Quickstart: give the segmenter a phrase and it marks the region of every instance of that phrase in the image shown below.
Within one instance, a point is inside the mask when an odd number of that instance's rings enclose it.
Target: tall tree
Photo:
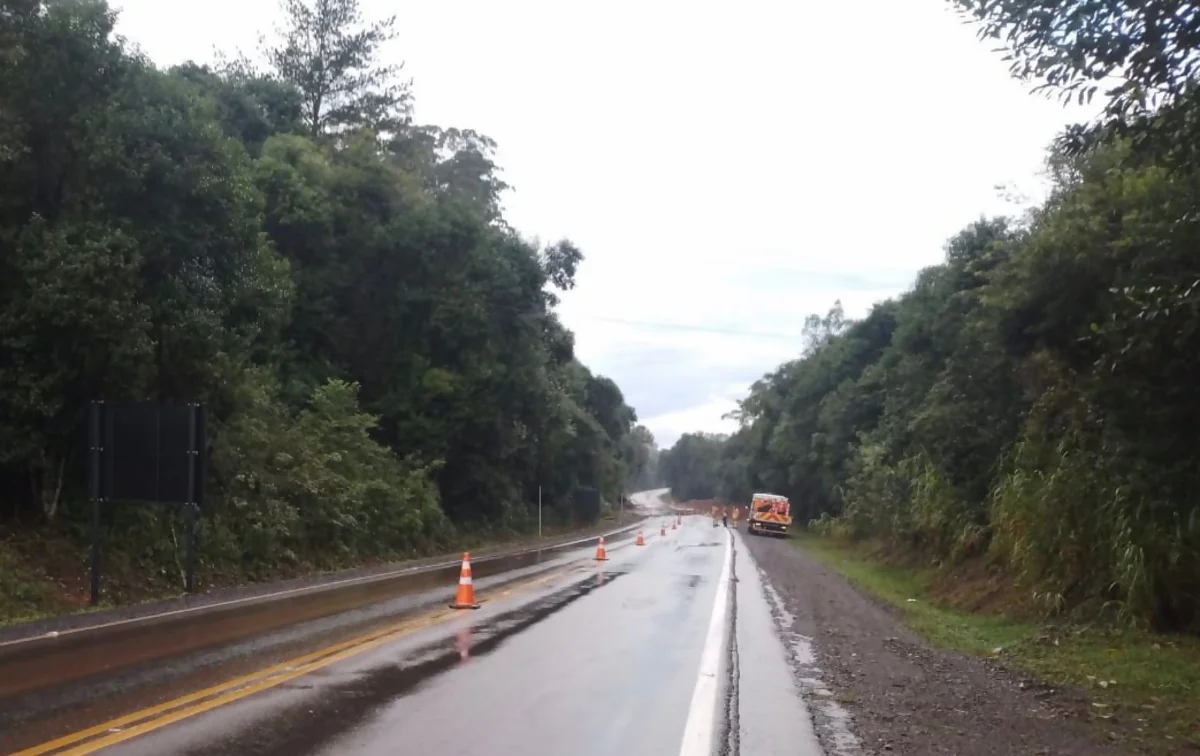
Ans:
[[[1144,112],[1191,89],[1200,70],[1200,13],[1192,0],[1005,0],[954,0],[963,10],[981,22],[980,36],[1002,41],[1014,54],[1011,72],[1020,79],[1040,80],[1043,86],[1056,89],[1065,97],[1089,98],[1109,79],[1110,87],[1105,93],[1114,116]]]
[[[1182,150],[1192,158],[1199,129],[1190,106],[1179,107],[1185,101],[1200,96],[1195,85],[1200,68],[1200,11],[1192,0],[950,0],[980,24],[979,37],[1001,41],[1010,53],[1012,74],[1022,80],[1039,82],[1039,86],[1066,100],[1090,101],[1098,91],[1106,98],[1104,122],[1096,128],[1071,127],[1063,134],[1062,145],[1075,153],[1104,141],[1104,136],[1129,135],[1154,142],[1153,150]]]
[[[662,453],[660,460],[660,470],[664,482],[670,489],[675,500],[711,499],[719,495],[720,457],[722,447],[728,437],[722,434],[690,433],[680,437],[673,446]]]
[[[13,493],[0,515],[38,513],[37,520],[78,520],[86,511],[79,447],[90,399],[202,401],[210,406],[212,453],[201,562],[254,577],[287,566],[340,566],[365,557],[393,557],[448,548],[458,526],[519,529],[533,524],[538,487],[545,487],[548,514],[563,521],[593,509],[575,506],[598,491],[611,502],[643,463],[644,451],[633,438],[636,416],[613,381],[594,374],[575,359],[573,335],[554,313],[555,291],[572,287],[583,254],[567,240],[542,249],[507,227],[499,200],[504,190],[492,140],[470,129],[407,125],[408,85],[377,60],[394,22],[365,23],[352,0],[294,0],[269,73],[255,72],[242,61],[212,67],[186,63],[164,72],[129,52],[113,31],[115,13],[101,0],[13,0],[0,4],[0,488]],[[120,549],[156,576],[177,560],[177,524],[169,509],[110,509],[104,517],[120,528]]]
[[[379,59],[384,45],[394,38],[395,16],[369,23],[364,21],[358,0],[282,0],[281,6],[286,20],[273,44],[263,41],[263,52],[280,79],[296,88],[303,100],[303,119],[311,137],[315,137],[349,128],[366,126],[378,132],[395,133],[407,124],[411,106],[409,82],[398,79],[403,64],[382,64]]]

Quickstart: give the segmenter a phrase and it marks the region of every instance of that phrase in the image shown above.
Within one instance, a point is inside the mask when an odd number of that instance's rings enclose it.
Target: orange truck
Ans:
[[[790,502],[785,496],[767,493],[754,493],[749,510],[748,532],[754,534],[772,534],[786,536],[792,522],[790,514]]]

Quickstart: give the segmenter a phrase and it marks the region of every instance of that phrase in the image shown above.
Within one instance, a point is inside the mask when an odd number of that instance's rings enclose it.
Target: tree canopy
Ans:
[[[615,382],[591,371],[574,357],[573,336],[556,317],[554,291],[572,288],[583,254],[567,239],[543,246],[521,237],[503,221],[493,141],[469,129],[412,124],[407,82],[380,57],[393,21],[364,21],[355,0],[286,0],[279,38],[263,40],[268,66],[187,64],[164,71],[130,51],[113,32],[115,12],[101,0],[66,3],[26,0],[0,8],[0,477],[10,493],[1,517],[71,522],[87,516],[82,442],[89,401],[130,399],[207,403],[211,414],[211,478],[202,541],[204,563],[262,565],[414,553],[446,546],[459,527],[521,529],[534,522],[539,485],[550,522],[573,519],[578,498],[594,490],[614,502],[648,462],[645,433]],[[174,535],[173,515],[141,508],[112,508],[104,516],[127,535],[141,529],[164,564],[176,559],[161,536]]]
[[[1098,93],[1105,105],[1101,119],[1090,127],[1072,126],[1062,135],[1061,147],[1076,153],[1118,135],[1132,139],[1135,146],[1145,141],[1154,142],[1149,151],[1160,163],[1168,152],[1186,152],[1192,160],[1200,130],[1194,117],[1197,75],[1200,70],[1200,10],[1189,0],[950,0],[966,16],[977,23],[980,38],[1001,42],[1013,75],[1066,101],[1090,102]]]
[[[910,290],[849,321],[837,306],[827,316],[808,319],[802,354],[755,382],[737,412],[741,427],[726,440],[688,435],[663,455],[667,483],[687,497],[717,496],[744,502],[755,489],[788,495],[800,520],[848,537],[880,539],[896,549],[946,563],[981,556],[1010,571],[1048,611],[1117,610],[1123,617],[1169,628],[1200,628],[1200,508],[1193,495],[1200,485],[1200,274],[1194,253],[1200,241],[1200,161],[1180,142],[1193,132],[1158,129],[1150,141],[1136,136],[1167,122],[1196,123],[1200,108],[1193,101],[1198,15],[1179,3],[977,2],[958,0],[983,20],[983,33],[1007,40],[1018,59],[1017,73],[1039,76],[1060,92],[1120,70],[1137,86],[1158,88],[1169,100],[1128,109],[1120,101],[1140,96],[1129,86],[1114,92],[1114,124],[1081,152],[1060,143],[1047,155],[1054,186],[1046,202],[1021,218],[980,219],[947,242],[944,262],[921,271]]]

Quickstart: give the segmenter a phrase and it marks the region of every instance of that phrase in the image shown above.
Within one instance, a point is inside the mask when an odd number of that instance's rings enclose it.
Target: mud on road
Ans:
[[[985,660],[931,648],[880,605],[858,593],[845,580],[785,540],[745,535],[743,539],[774,592],[776,618],[792,650],[792,661],[798,682],[809,700],[819,738],[828,756],[953,754],[959,756],[1115,756],[1126,752],[1098,741],[1086,731],[1084,723],[1072,715],[1080,703],[1065,692],[1050,691]]]

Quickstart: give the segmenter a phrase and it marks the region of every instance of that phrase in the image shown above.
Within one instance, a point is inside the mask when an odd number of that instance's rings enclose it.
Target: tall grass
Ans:
[[[1066,612],[1152,628],[1196,629],[1200,621],[1200,509],[1194,499],[1184,507],[1138,472],[1136,458],[1112,431],[1096,423],[1078,422],[1078,418],[1096,415],[1071,406],[1072,422],[1063,422],[1064,403],[1083,403],[1079,396],[1049,392],[1027,419],[1021,436],[1003,462],[986,501],[970,501],[921,453],[890,464],[878,446],[862,445],[856,471],[848,483],[841,517],[822,519],[811,524],[816,532],[849,540],[880,539],[900,551],[920,554],[935,562],[954,564],[970,557],[985,556],[1027,590],[1030,603],[1049,616]]]

